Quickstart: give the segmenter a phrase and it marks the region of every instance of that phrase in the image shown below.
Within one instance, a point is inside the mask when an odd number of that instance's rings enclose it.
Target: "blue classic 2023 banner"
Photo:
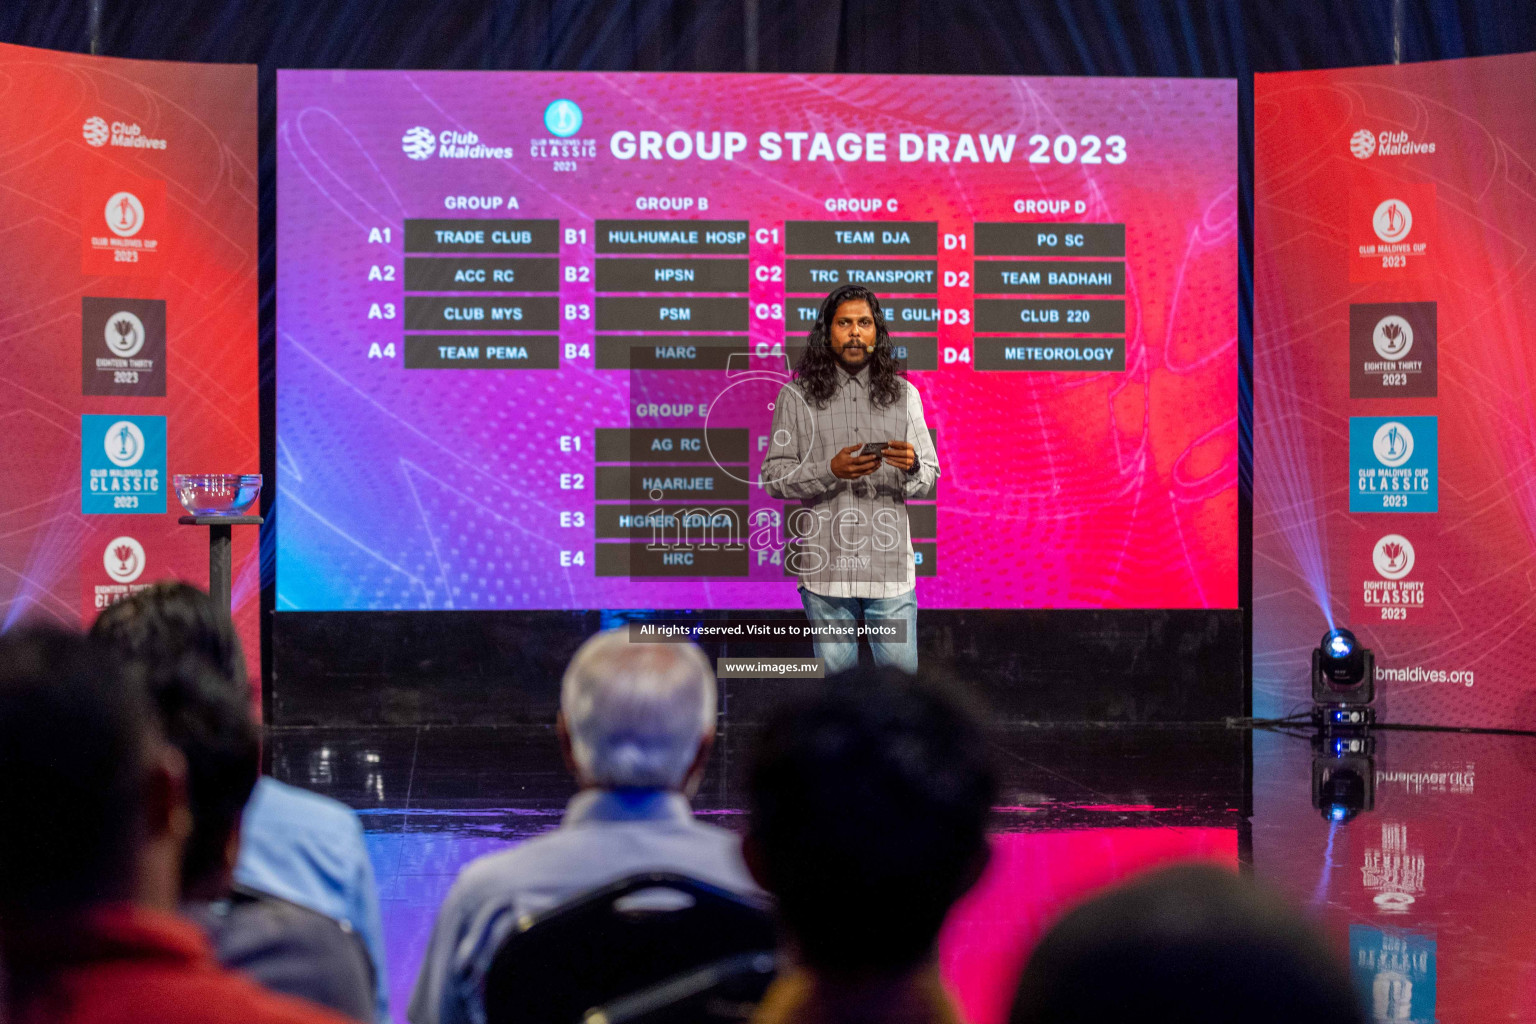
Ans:
[[[1432,513],[1438,511],[1438,429],[1436,416],[1404,416],[1400,417],[1351,417],[1349,421],[1349,454],[1351,481],[1350,512],[1393,512]]]
[[[165,416],[82,415],[81,420],[82,514],[163,514],[166,510],[167,422]]]

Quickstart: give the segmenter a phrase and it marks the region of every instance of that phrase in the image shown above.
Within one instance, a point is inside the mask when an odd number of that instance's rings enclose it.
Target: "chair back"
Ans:
[[[730,955],[773,950],[776,935],[767,904],[679,874],[651,872],[624,878],[519,924],[496,952],[485,979],[484,1004],[488,1024],[578,1024],[588,1010],[638,992]]]
[[[737,954],[694,970],[650,988],[589,1011],[582,1024],[741,1024],[751,1018],[777,971],[776,957],[770,952]]]

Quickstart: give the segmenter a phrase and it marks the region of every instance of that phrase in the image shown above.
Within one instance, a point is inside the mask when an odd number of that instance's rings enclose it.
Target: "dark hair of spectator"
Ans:
[[[852,977],[903,972],[931,957],[938,933],[950,906],[974,883],[987,859],[986,826],[995,792],[995,778],[978,720],[954,690],[923,674],[917,679],[887,670],[847,673],[813,699],[778,712],[764,732],[750,771],[751,841],[765,885],[778,900],[779,913],[806,965],[829,975]]]
[[[185,849],[182,876],[184,888],[214,877],[225,865],[225,850],[258,777],[260,761],[259,733],[252,716],[239,641],[230,622],[207,594],[182,582],[161,582],[102,611],[91,633],[137,664],[143,673],[165,737],[181,751],[188,762],[188,794],[193,827]]]
[[[243,694],[247,693],[246,667],[240,641],[227,612],[219,607],[207,593],[189,584],[170,580],[156,583],[101,611],[91,629],[92,636],[108,640],[114,647],[147,665],[169,665],[189,653],[201,656]]]
[[[151,711],[141,691],[112,654],[84,636],[54,628],[20,628],[0,638],[0,936],[18,925],[58,919],[93,905],[129,897],[142,826],[143,782],[155,730]]]
[[[1203,865],[1188,865],[1155,872],[1078,907],[1053,927],[1030,957],[1017,994],[1009,1024],[1094,1024],[1111,1021],[1152,1020],[1204,1024],[1241,1020],[1248,1024],[1363,1024],[1365,1018],[1350,983],[1342,954],[1335,955],[1307,923],[1267,891],[1225,869]]]
[[[852,301],[862,301],[868,304],[875,321],[876,339],[868,360],[871,401],[878,407],[889,407],[901,397],[901,371],[894,357],[884,313],[877,297],[867,288],[857,285],[844,285],[831,292],[823,302],[808,336],[807,346],[794,369],[795,376],[806,396],[817,407],[824,406],[838,389],[840,371],[837,358],[830,345],[830,333],[835,313],[842,304]]]

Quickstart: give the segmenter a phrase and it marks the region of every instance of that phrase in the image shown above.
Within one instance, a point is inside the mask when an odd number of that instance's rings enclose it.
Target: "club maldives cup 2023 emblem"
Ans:
[[[1409,183],[1377,177],[1366,173],[1361,183],[1350,190],[1349,209],[1350,279],[1355,282],[1403,280],[1417,276],[1426,270],[1435,248],[1435,185],[1431,183]]]
[[[121,238],[131,238],[137,235],[144,225],[144,206],[136,195],[128,191],[120,191],[109,197],[104,210],[104,219],[108,229]]]
[[[1401,242],[1407,238],[1413,227],[1413,214],[1407,203],[1397,198],[1389,198],[1381,202],[1372,215],[1372,227],[1380,241],[1389,245]]]
[[[124,174],[108,174],[82,187],[81,214],[82,238],[82,271],[88,275],[128,275],[159,274],[164,253],[165,203],[165,181],[134,178]]]

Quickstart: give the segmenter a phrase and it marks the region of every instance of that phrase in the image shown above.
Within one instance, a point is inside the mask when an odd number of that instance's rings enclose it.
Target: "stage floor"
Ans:
[[[1536,1017],[1536,861],[1529,807],[1536,782],[1536,739],[1395,732],[1377,735],[1371,755],[1342,763],[1315,749],[1306,736],[1205,728],[1008,728],[990,733],[1002,774],[993,863],[982,882],[953,915],[940,942],[943,967],[972,1024],[1002,1024],[1015,975],[1029,947],[1059,912],[1087,892],[1154,864],[1192,856],[1245,866],[1317,916],[1348,962],[1368,1007],[1383,1019],[1466,1023]],[[401,1021],[437,907],[464,863],[556,827],[572,788],[548,726],[280,730],[270,735],[271,771],[280,779],[337,797],[361,811],[380,887],[393,1012]],[[745,825],[742,779],[754,729],[725,728],[695,809],[728,829]],[[1314,804],[1314,777],[1341,766],[1358,774],[1369,806],[1347,821],[1331,821]]]

